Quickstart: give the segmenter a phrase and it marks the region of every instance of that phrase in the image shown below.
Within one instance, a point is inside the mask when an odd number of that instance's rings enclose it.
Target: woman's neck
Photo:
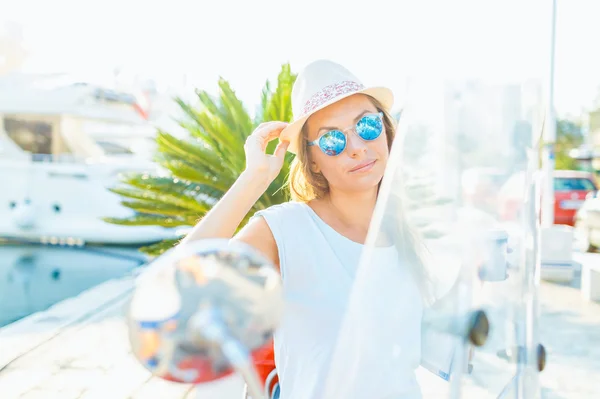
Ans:
[[[372,191],[353,193],[341,192],[332,190],[329,194],[326,200],[330,205],[336,217],[341,222],[347,226],[368,230],[377,199],[377,190],[375,187]]]

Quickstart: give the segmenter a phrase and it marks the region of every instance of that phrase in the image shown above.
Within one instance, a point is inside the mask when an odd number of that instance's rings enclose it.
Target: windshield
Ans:
[[[406,98],[378,201],[330,365],[324,398],[345,398],[450,397],[487,398],[516,398],[520,389],[537,389],[537,257],[536,192],[538,159],[533,151],[539,144],[544,115],[543,80],[524,76],[505,76],[500,72],[492,77],[480,72],[463,78],[432,79],[430,75],[410,76]],[[506,184],[517,185],[520,192],[516,208],[505,202],[503,194]],[[510,24],[528,39],[526,23],[520,26]],[[523,374],[529,378],[526,388],[516,383]],[[498,59],[511,56],[509,48]],[[481,34],[486,35],[485,24],[480,24]],[[403,53],[403,57],[419,56]]]
[[[532,289],[534,263],[533,248],[525,248],[523,243],[536,237],[535,226],[527,225],[534,215],[534,198],[523,197],[524,210],[509,217],[504,214],[499,194],[505,179],[496,174],[484,179],[486,189],[469,192],[457,188],[466,167],[491,166],[502,171],[502,177],[522,173],[527,177],[523,182],[523,192],[531,194],[535,168],[524,155],[513,150],[510,142],[504,144],[509,156],[496,158],[487,146],[487,138],[468,128],[464,136],[457,136],[456,126],[448,125],[438,127],[431,123],[437,115],[430,105],[414,104],[414,108],[428,105],[430,112],[427,119],[419,118],[410,106],[404,110],[373,220],[329,371],[327,397],[359,398],[368,397],[363,380],[378,381],[373,397],[410,389],[421,390],[425,398],[449,395],[453,389],[463,390],[465,397],[496,398],[503,389],[510,387],[512,378],[521,370],[514,359],[524,350],[532,349],[533,342],[525,342],[525,336],[538,334],[533,324],[525,319],[525,304],[519,300],[523,288]],[[391,262],[385,251],[391,246],[396,249],[398,262]],[[464,105],[464,116],[476,116],[477,111]],[[431,157],[416,156],[424,151],[438,154]],[[482,313],[488,319],[489,329],[482,325]],[[410,371],[413,366],[418,367],[413,382]],[[470,143],[468,152],[461,145],[465,140]],[[490,107],[488,113],[501,112],[498,108]],[[445,146],[436,146],[435,141],[445,141]],[[539,121],[531,119],[532,126],[540,126]],[[421,343],[415,352],[414,341]],[[497,134],[504,135],[506,131],[498,129]],[[420,325],[414,321],[422,316]]]
[[[136,125],[130,124],[106,123],[87,121],[83,123],[83,131],[93,139],[97,145],[101,148],[105,155],[112,156],[134,155],[149,159],[154,155],[156,148],[155,138],[156,130],[151,124],[142,124]]]
[[[558,192],[579,191],[595,191],[595,185],[591,180],[583,178],[568,178],[558,177],[554,179],[554,190]]]
[[[4,129],[9,138],[23,150],[35,154],[53,154],[53,149],[52,144],[54,139],[52,123],[46,120],[40,120],[33,118],[27,119],[7,116],[2,120],[0,117],[0,122],[3,122]]]

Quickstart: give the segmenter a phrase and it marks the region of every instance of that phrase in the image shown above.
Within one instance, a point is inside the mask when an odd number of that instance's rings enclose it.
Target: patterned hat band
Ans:
[[[360,83],[353,81],[342,81],[325,87],[313,95],[305,104],[299,117],[299,119],[303,117],[324,104],[338,97],[346,94],[362,90],[366,87]]]

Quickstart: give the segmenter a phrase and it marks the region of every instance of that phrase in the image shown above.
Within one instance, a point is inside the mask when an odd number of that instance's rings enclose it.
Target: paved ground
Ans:
[[[0,371],[0,399],[47,399],[51,398],[70,399],[139,399],[166,398],[170,399],[189,398],[233,398],[240,399],[240,395],[227,395],[226,391],[240,392],[242,383],[236,379],[232,383],[203,387],[203,394],[198,396],[198,390],[189,385],[171,383],[151,376],[132,356],[128,345],[127,332],[122,318],[125,300],[119,300],[82,322],[67,328],[62,333],[20,357]]]
[[[588,254],[574,253],[575,275],[573,281],[569,284],[542,282],[540,289],[540,329],[541,341],[547,349],[548,359],[546,368],[539,376],[542,399],[587,399],[600,398],[600,303],[583,301],[580,294],[581,264],[586,263],[600,264],[600,254]],[[497,357],[492,343],[488,342],[485,349],[476,351],[473,361],[474,369],[473,374],[466,378],[462,388],[464,397],[480,399],[496,399],[516,371],[516,366]],[[448,387],[438,379],[433,378],[427,373],[420,373],[425,399],[441,398],[447,397]]]
[[[543,388],[543,399],[567,399],[600,398],[600,303],[582,301],[580,294],[580,267],[577,267],[575,278],[571,285],[549,284],[543,284],[541,288],[541,339],[548,349],[549,353],[547,369],[540,375]],[[600,265],[600,254],[575,254],[574,259],[580,264],[590,262]]]
[[[129,350],[126,329],[122,318],[129,285],[125,284],[110,302],[90,312],[88,303],[77,318],[65,324],[58,334],[40,332],[40,323],[49,323],[60,319],[55,311],[32,322],[30,331],[27,322],[21,329],[0,331],[0,399],[33,399],[37,398],[86,399],[166,398],[171,399],[190,398],[240,399],[241,383],[237,378],[199,389],[186,385],[170,383],[153,378],[132,357]],[[578,273],[572,285],[543,283],[541,289],[541,337],[548,350],[548,367],[541,375],[542,399],[590,399],[600,397],[600,304],[582,301],[579,294]],[[498,386],[507,382],[514,367],[486,353],[480,353],[475,355],[479,363],[494,371],[493,375],[478,373],[467,385],[468,398],[496,397]],[[424,373],[420,376],[426,387],[426,399],[444,397],[445,383]],[[600,262],[600,255],[576,254],[577,262]],[[63,313],[73,315],[78,311],[66,307]],[[105,297],[106,293],[98,289],[94,297]],[[84,298],[72,301],[73,305],[91,300]]]

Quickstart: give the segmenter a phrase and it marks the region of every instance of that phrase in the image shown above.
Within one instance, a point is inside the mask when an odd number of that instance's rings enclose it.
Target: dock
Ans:
[[[125,307],[133,288],[133,276],[121,279],[112,280],[91,289],[78,296],[64,301],[43,312],[32,315],[0,330],[0,399],[48,399],[52,398],[69,399],[152,399],[156,398],[181,399],[221,398],[226,399],[242,399],[243,382],[237,377],[196,388],[192,385],[173,383],[154,377],[135,360],[129,346],[124,316]]]

